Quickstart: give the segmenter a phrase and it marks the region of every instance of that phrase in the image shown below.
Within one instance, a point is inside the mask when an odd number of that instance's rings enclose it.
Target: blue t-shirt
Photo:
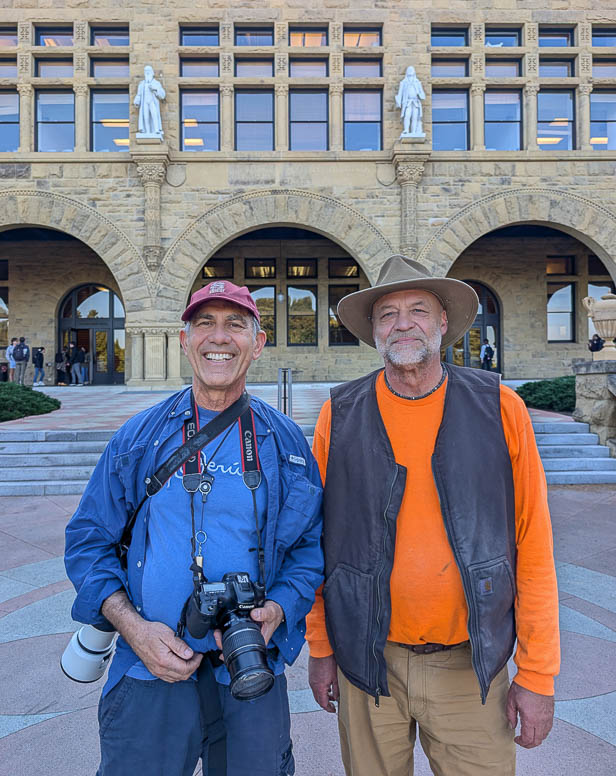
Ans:
[[[193,590],[191,547],[192,528],[190,502],[193,498],[196,531],[204,531],[207,537],[201,549],[204,573],[209,582],[220,581],[226,572],[249,572],[252,581],[258,581],[257,539],[252,494],[243,482],[239,428],[237,422],[201,450],[201,468],[215,478],[205,504],[200,493],[190,494],[183,487],[183,468],[179,469],[151,500],[142,588],[143,604],[141,613],[147,620],[163,622],[175,630],[185,602]],[[183,639],[196,653],[217,649],[212,631],[202,639],[195,639],[187,629]],[[267,485],[263,477],[256,495],[260,531],[264,528],[267,506]],[[183,443],[180,431],[169,439],[160,453],[160,461],[164,460]],[[138,660],[128,672],[129,676],[140,679],[155,679],[142,662]],[[202,429],[217,413],[199,408],[199,424]],[[227,670],[222,663],[215,671],[217,680],[225,685],[230,681]],[[269,661],[276,675],[285,669],[280,656],[276,661]]]

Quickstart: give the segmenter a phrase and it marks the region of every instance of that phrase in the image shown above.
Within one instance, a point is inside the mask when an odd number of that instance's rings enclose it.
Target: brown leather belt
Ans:
[[[396,642],[388,642],[390,643],[409,650],[417,654],[427,654],[454,649],[465,645],[469,643],[468,640],[458,643],[449,645],[436,643],[430,643],[414,645]]]

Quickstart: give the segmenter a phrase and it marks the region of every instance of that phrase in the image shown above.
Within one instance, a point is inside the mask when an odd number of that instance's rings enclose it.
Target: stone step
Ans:
[[[43,441],[39,442],[33,441],[12,441],[0,442],[0,454],[4,455],[11,454],[33,455],[46,454],[73,453],[77,454],[82,453],[97,453],[100,455],[106,447],[106,441],[55,441],[51,442]]]
[[[19,482],[23,483],[22,487],[28,487],[30,482],[37,481],[51,481],[82,480],[85,482],[89,479],[95,466],[75,466],[69,467],[47,466],[38,466],[29,468],[26,481],[24,469],[20,467],[7,467],[2,470],[2,479],[4,483]]]
[[[542,460],[543,465],[545,472],[570,471],[586,471],[590,470],[599,471],[616,471],[616,458],[548,458]]]
[[[573,457],[580,458],[600,458],[609,457],[609,448],[605,446],[595,445],[544,445],[538,447],[541,459],[554,458],[569,458]]]
[[[586,433],[574,433],[570,434],[564,433],[555,434],[551,433],[539,433],[535,435],[538,446],[549,445],[594,445],[598,443],[599,439],[598,434]]]
[[[18,453],[8,454],[0,454],[0,470],[4,468],[23,467],[29,467],[31,471],[38,467],[61,467],[84,466],[95,466],[100,457],[100,453],[96,452],[92,453],[83,453],[85,452],[71,453],[58,452],[50,453],[39,453],[37,452],[32,455]]]
[[[546,479],[548,484],[609,484],[616,483],[616,471],[567,471],[565,472],[546,472]]]
[[[0,497],[5,496],[22,496],[66,495],[82,495],[88,480],[49,480],[45,481],[41,480],[36,481],[28,481],[26,488],[23,483],[11,482],[0,482]]]
[[[565,433],[569,434],[574,433],[578,434],[583,433],[589,433],[589,424],[585,423],[570,421],[565,421],[561,422],[533,422],[533,427],[535,434],[548,433],[554,433],[558,434]]]
[[[114,430],[26,430],[0,429],[0,443],[7,442],[91,442],[96,441],[105,442],[109,440],[115,432]]]

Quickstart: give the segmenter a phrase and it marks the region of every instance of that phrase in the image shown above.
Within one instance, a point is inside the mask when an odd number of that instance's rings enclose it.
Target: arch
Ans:
[[[616,215],[606,207],[578,194],[550,188],[529,187],[529,188],[505,191],[486,196],[467,206],[445,223],[425,244],[416,258],[437,274],[445,275],[462,252],[483,235],[503,227],[522,223],[549,226],[571,235],[589,247],[604,263],[612,277],[616,280],[616,256],[609,251],[616,243]]]
[[[19,190],[0,191],[0,231],[19,226],[31,226],[47,228],[68,234],[84,243],[98,255],[109,269],[118,283],[126,309],[140,309],[149,295],[149,275],[139,251],[119,228],[110,220],[92,208],[66,196],[45,191]]]
[[[187,294],[204,263],[224,245],[236,237],[263,226],[289,226],[310,229],[340,245],[359,263],[371,282],[375,280],[381,265],[395,251],[390,243],[373,223],[356,210],[331,197],[301,190],[272,189],[253,191],[230,199],[211,208],[180,234],[165,255],[158,279],[158,288],[164,291],[166,298],[173,292],[177,302],[177,309],[181,309]]]

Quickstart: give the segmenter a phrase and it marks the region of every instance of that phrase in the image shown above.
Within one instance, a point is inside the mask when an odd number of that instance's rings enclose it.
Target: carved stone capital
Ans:
[[[84,98],[88,96],[88,92],[89,90],[87,85],[83,84],[75,84],[73,87],[74,92],[77,97]]]
[[[593,88],[593,84],[591,83],[585,82],[587,83],[581,83],[579,86],[579,92],[581,95],[588,96],[592,92]]]
[[[156,270],[160,266],[163,250],[161,246],[145,246],[143,252],[144,258],[146,265],[149,270]],[[148,333],[155,334],[164,334],[166,330],[151,330],[145,329],[142,331],[146,334]]]
[[[222,96],[229,97],[233,95],[234,91],[234,86],[230,84],[222,84],[220,87],[220,92]]]
[[[343,94],[344,90],[343,84],[337,83],[333,83],[335,84],[330,84],[329,90],[331,95],[334,96],[340,96]]]
[[[486,83],[475,83],[471,85],[470,90],[472,96],[482,96],[486,90]]]
[[[289,88],[287,84],[280,84],[275,86],[275,92],[277,97],[286,97],[288,94]]]
[[[21,97],[28,98],[32,97],[33,91],[33,85],[26,83],[17,84],[17,90]]]
[[[537,84],[528,84],[524,86],[524,92],[527,97],[536,97],[541,87]]]
[[[163,162],[136,162],[137,173],[144,185],[150,183],[161,185],[165,178],[166,170],[166,164]]]
[[[422,178],[424,170],[424,160],[405,160],[396,162],[396,177],[400,185],[405,185],[410,184],[415,186],[419,184]]]

